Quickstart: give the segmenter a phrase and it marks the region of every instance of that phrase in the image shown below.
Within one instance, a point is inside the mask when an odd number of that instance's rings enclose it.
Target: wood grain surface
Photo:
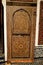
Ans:
[[[6,9],[7,13],[7,39],[8,45],[7,43],[8,47],[7,46],[8,50],[7,54],[8,52],[7,56],[8,55],[7,57],[9,58],[7,60],[10,62],[33,62],[34,56],[34,49],[35,37],[35,33],[36,19],[36,7],[33,7],[29,6],[31,7],[27,6],[7,6],[7,11]]]
[[[39,42],[38,43],[39,45],[43,45],[43,1],[41,1],[40,4],[40,15],[39,26]]]

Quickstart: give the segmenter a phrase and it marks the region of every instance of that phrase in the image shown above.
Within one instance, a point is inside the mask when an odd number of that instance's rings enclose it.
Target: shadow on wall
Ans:
[[[4,19],[3,15],[4,17],[3,5],[1,3],[0,10],[0,14],[1,12],[0,17],[0,53],[4,53]]]

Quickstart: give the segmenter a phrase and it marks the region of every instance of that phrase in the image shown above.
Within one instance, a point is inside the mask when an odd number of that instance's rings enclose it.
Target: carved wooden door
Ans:
[[[7,46],[8,50],[8,61],[13,62],[32,62],[34,58],[33,57],[34,53],[33,55],[34,47],[34,42],[35,28],[35,14],[36,8],[35,7],[23,6],[7,6],[7,11],[6,9],[7,13],[7,34],[8,48]],[[34,20],[33,21],[33,19],[34,19]]]

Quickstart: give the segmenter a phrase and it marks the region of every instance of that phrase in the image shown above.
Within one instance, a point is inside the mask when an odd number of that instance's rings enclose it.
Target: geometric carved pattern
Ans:
[[[30,57],[30,36],[23,36],[17,35],[19,36],[14,35],[13,37],[12,35],[12,57],[17,58],[24,58],[22,57],[26,58]]]

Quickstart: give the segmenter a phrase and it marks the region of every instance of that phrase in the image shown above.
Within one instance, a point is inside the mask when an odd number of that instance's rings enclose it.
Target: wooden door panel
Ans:
[[[34,14],[35,8],[34,8],[27,6],[7,6],[7,11],[6,9],[7,13],[7,34],[8,48],[8,59],[6,60],[13,62],[30,62],[31,61],[32,63],[33,59],[33,57],[34,53],[33,55],[34,43],[35,43],[34,40],[35,36],[34,38],[35,34],[34,31],[35,33],[35,23],[34,25],[35,21],[34,23],[35,19],[35,15]],[[33,22],[33,20],[34,20],[34,21]]]
[[[27,58],[31,56],[29,56],[30,54],[30,37],[28,36],[19,36],[21,35],[18,36],[14,35],[16,36],[12,36],[12,51],[11,51],[13,59],[14,58]],[[15,50],[16,50],[16,51],[15,52]]]
[[[12,24],[13,28],[13,35],[14,33],[17,34],[15,33],[20,34],[29,34],[30,32],[30,23],[31,19],[30,16],[30,12],[29,14],[27,10],[26,12],[26,10],[22,8],[23,9],[20,9],[16,10],[13,14],[13,26]]]

